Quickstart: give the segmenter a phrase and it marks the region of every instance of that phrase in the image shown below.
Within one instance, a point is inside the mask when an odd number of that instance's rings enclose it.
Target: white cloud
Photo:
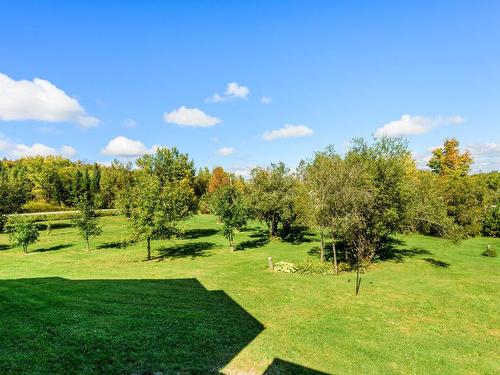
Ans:
[[[0,134],[0,151],[4,151],[10,156],[15,158],[19,158],[37,156],[62,156],[68,158],[75,156],[77,152],[76,149],[70,146],[64,145],[58,150],[58,149],[38,143],[35,143],[30,146],[22,144],[17,144],[12,142],[4,136]]]
[[[252,169],[256,167],[254,166],[234,166],[229,168],[229,170],[237,176],[240,176],[246,179],[250,178]]]
[[[223,95],[217,94],[219,93],[214,94],[211,98],[207,99],[208,102],[214,102],[214,103],[230,101],[237,99],[242,99],[246,100],[250,92],[249,88],[245,86],[240,85],[235,82],[227,83],[227,87]]]
[[[37,78],[32,81],[24,80],[16,81],[4,74],[0,73],[0,121],[17,121],[30,120],[52,122],[70,122],[75,123],[83,127],[91,127],[99,125],[99,120],[92,116],[88,115],[76,99],[68,96],[64,91],[58,88],[49,81]]]
[[[221,147],[217,152],[218,155],[223,156],[227,156],[231,155],[236,151],[235,148],[231,147]]]
[[[144,154],[154,152],[158,146],[153,146],[150,150],[141,142],[137,140],[132,140],[127,138],[123,136],[118,136],[113,139],[109,141],[105,148],[100,151],[104,155],[119,157],[136,157],[144,155]]]
[[[268,96],[262,96],[261,98],[261,102],[265,104],[270,104],[272,102],[272,98]]]
[[[471,152],[474,160],[473,169],[477,171],[486,171],[500,170],[500,143],[490,142],[488,143],[478,143],[472,144],[465,148]]]
[[[280,138],[300,137],[313,135],[314,133],[313,129],[309,128],[308,126],[302,125],[295,125],[285,124],[282,128],[275,130],[270,131],[266,131],[263,135],[263,140],[269,141]]]
[[[392,137],[400,137],[424,134],[437,127],[442,125],[453,124],[462,124],[465,120],[462,116],[437,117],[431,118],[420,116],[412,116],[404,113],[399,120],[392,121],[384,125],[375,131],[374,136],[377,137],[385,136]]]
[[[172,111],[168,113],[164,113],[163,117],[165,122],[172,123],[183,126],[194,127],[210,127],[220,123],[221,122],[218,118],[210,116],[205,113],[199,109],[195,108],[188,108],[182,105],[181,107]]]
[[[127,118],[122,121],[121,125],[128,128],[136,128],[137,126],[137,122],[135,120],[128,118]]]

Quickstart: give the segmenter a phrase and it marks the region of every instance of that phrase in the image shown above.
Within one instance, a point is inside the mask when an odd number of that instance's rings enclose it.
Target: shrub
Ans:
[[[304,260],[297,265],[297,273],[308,275],[326,275],[333,274],[332,266],[330,263],[313,261],[311,260]]]
[[[491,206],[488,210],[483,218],[482,223],[482,234],[486,236],[496,237],[500,237],[500,206]]]
[[[489,245],[488,245],[485,251],[481,254],[482,256],[491,257],[497,257],[497,253],[495,249],[494,249]]]
[[[62,211],[71,210],[71,208],[67,208],[52,204],[44,202],[36,201],[32,201],[25,203],[22,207],[22,212],[27,213],[47,212]]]
[[[297,272],[297,267],[293,263],[285,261],[279,261],[281,262],[277,262],[274,266],[274,270],[280,272],[289,273],[293,273]]]

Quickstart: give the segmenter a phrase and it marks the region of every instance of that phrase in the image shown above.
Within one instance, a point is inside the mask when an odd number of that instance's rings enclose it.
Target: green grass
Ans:
[[[127,226],[123,217],[103,217],[104,234],[92,243],[94,250],[88,252],[76,231],[65,221],[56,222],[50,235],[42,231],[41,240],[25,255],[20,248],[9,248],[6,235],[0,235],[0,374],[87,374],[200,373],[255,374],[292,373],[375,374],[492,374],[500,372],[499,259],[480,256],[488,244],[500,250],[500,240],[487,238],[468,239],[456,247],[443,240],[416,235],[400,237],[399,250],[393,260],[376,263],[363,277],[360,295],[355,298],[353,273],[336,276],[309,276],[268,272],[267,259],[295,261],[318,257],[310,250],[318,245],[315,238],[306,235],[293,243],[276,240],[268,243],[256,224],[236,236],[241,250],[231,253],[225,239],[217,232],[218,226],[213,216],[197,216],[185,224],[189,238],[175,241],[153,241],[154,260],[146,262],[144,243],[118,249],[115,243],[126,237]]]

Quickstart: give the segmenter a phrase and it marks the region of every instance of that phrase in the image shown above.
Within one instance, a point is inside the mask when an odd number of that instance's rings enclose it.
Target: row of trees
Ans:
[[[464,236],[481,234],[499,236],[500,173],[469,175],[472,158],[468,152],[460,152],[457,140],[447,140],[442,147],[435,150],[429,164],[430,170],[418,170],[403,139],[381,138],[370,144],[362,139],[353,140],[351,148],[342,156],[331,147],[314,154],[311,159],[303,161],[293,173],[282,163],[252,170],[249,181],[235,176],[218,167],[211,172],[207,169],[201,169],[196,173],[193,161],[175,148],[164,148],[138,159],[135,168],[115,162],[109,167],[70,162],[60,158],[33,158],[2,162],[0,183],[5,187],[0,196],[3,212],[12,212],[18,210],[23,199],[42,199],[47,203],[60,199],[60,204],[74,205],[77,201],[83,217],[86,207],[119,207],[130,220],[135,240],[145,240],[149,260],[151,256],[151,240],[157,238],[169,238],[179,233],[177,224],[199,210],[216,214],[222,223],[222,230],[233,250],[235,231],[243,227],[250,218],[266,223],[270,237],[287,237],[297,226],[306,226],[318,231],[321,239],[320,256],[324,261],[327,239],[331,244],[332,263],[337,273],[337,247],[341,245],[343,258],[352,265],[371,261],[381,256],[392,234],[411,231],[458,240]],[[40,176],[33,176],[32,164],[40,167]],[[66,180],[41,176],[71,176]],[[47,181],[61,181],[50,186]],[[71,192],[66,195],[52,192]],[[54,189],[64,180],[62,187]]]

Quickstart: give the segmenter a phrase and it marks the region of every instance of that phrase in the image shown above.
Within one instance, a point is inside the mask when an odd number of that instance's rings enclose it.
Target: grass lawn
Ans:
[[[500,374],[500,258],[488,258],[480,255],[489,243],[500,252],[500,239],[474,238],[455,246],[443,240],[416,235],[400,237],[397,254],[392,260],[376,263],[363,277],[360,296],[354,297],[353,275],[327,276],[308,276],[267,271],[267,259],[295,261],[317,256],[311,250],[318,245],[314,237],[306,236],[294,242],[269,241],[256,224],[237,235],[238,251],[231,253],[226,240],[217,232],[218,224],[213,216],[195,216],[186,223],[186,240],[153,241],[153,261],[145,261],[145,244],[121,248],[116,245],[127,233],[127,225],[123,217],[103,217],[104,234],[92,243],[94,250],[88,252],[76,230],[63,220],[54,224],[51,234],[42,231],[40,242],[32,246],[29,254],[23,254],[21,248],[9,248],[7,235],[0,235],[0,374],[120,374],[177,373],[276,374],[285,373],[382,374]]]

